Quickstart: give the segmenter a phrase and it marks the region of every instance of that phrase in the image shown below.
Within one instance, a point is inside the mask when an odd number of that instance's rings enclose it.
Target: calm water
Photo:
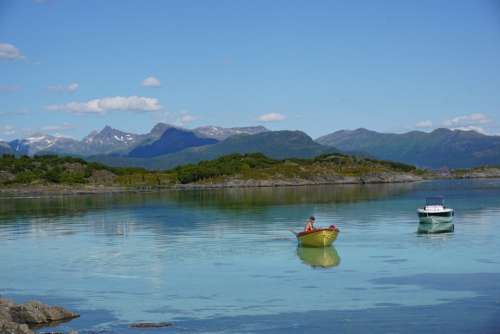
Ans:
[[[438,332],[500,333],[500,180],[444,181],[405,185],[351,186],[203,191],[70,197],[47,199],[0,199],[0,293],[20,301],[35,298],[51,303],[58,303],[82,313],[81,318],[51,330],[77,329],[82,332],[139,333],[319,333],[331,332],[404,333]],[[455,233],[435,235],[418,235],[415,209],[430,195],[445,195],[448,205],[456,209]],[[288,229],[300,230],[309,215],[315,215],[320,226],[335,224],[342,230],[334,248],[323,250],[297,249],[295,238]],[[177,326],[160,330],[129,330],[126,324],[136,321],[173,321]]]

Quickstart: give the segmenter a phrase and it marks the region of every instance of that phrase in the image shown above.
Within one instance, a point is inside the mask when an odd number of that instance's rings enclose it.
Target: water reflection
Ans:
[[[348,203],[369,200],[381,199],[381,198],[400,195],[414,189],[417,184],[407,183],[400,184],[380,184],[358,185],[323,185],[288,187],[235,188],[199,190],[189,190],[172,192],[164,195],[171,200],[196,207],[211,206],[216,206],[220,209],[230,209],[253,208],[262,206],[300,204],[343,203]]]
[[[379,199],[386,197],[401,195],[414,189],[414,184],[376,184],[372,185],[326,185],[291,187],[238,188],[197,190],[178,190],[144,193],[127,193],[92,195],[63,196],[34,198],[0,198],[0,219],[11,219],[21,214],[25,216],[79,216],[89,211],[116,208],[122,208],[141,207],[147,205],[164,205],[168,204],[196,208],[213,208],[238,211],[243,208],[247,210],[260,210],[263,206],[303,204],[336,203],[346,203]]]
[[[436,319],[447,319],[456,311],[443,304],[477,297],[470,276],[453,276],[451,281],[414,275],[453,273],[499,273],[498,258],[500,242],[495,233],[500,221],[500,182],[494,190],[488,185],[484,191],[475,182],[468,187],[454,187],[454,181],[437,186],[433,182],[410,185],[334,186],[141,193],[33,199],[0,199],[0,269],[0,293],[74,298],[85,323],[71,322],[70,326],[82,333],[98,332],[111,328],[109,333],[134,333],[127,328],[115,327],[126,323],[142,321],[174,321],[179,324],[173,332],[220,332],[228,328],[228,319],[242,325],[232,332],[277,332],[278,325],[272,319],[283,321],[282,332],[305,332],[313,322],[325,325],[318,329],[326,333],[332,324],[327,314],[340,314],[343,319],[369,319],[355,328],[351,327],[354,322],[344,322],[343,332],[360,332],[371,326],[373,311],[389,309],[380,322],[394,321],[394,329],[405,325],[408,318],[394,317],[394,300],[410,319],[416,309],[425,317],[432,308]],[[460,228],[455,233],[415,235],[417,224],[415,210],[424,196],[445,195],[460,213],[454,220]],[[295,239],[289,231],[303,228],[305,219],[313,213],[322,226],[337,224],[343,232],[336,244],[342,254],[343,265],[335,248],[297,248]],[[395,277],[414,277],[419,283],[402,285],[392,281],[377,282],[373,280]],[[110,311],[116,320],[85,313],[85,309]],[[305,323],[296,328],[297,305],[301,306]],[[438,281],[458,289],[442,289],[422,283]],[[476,309],[492,308],[493,302],[478,302]],[[219,319],[216,327],[209,331],[207,319]],[[197,321],[190,329],[181,319]],[[315,321],[309,321],[319,311],[325,311]],[[69,327],[51,331],[69,332]],[[498,299],[496,290],[491,296]]]
[[[340,258],[336,250],[333,246],[329,247],[318,248],[304,247],[299,246],[297,249],[297,254],[301,261],[306,264],[314,268],[318,267],[325,268],[335,267],[339,265],[340,262]]]
[[[444,233],[453,232],[454,230],[454,224],[449,222],[445,223],[419,223],[418,227],[417,232],[423,234]]]

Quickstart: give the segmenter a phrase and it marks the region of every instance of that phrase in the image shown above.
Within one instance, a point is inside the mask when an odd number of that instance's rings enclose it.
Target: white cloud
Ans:
[[[159,79],[154,76],[150,76],[148,77],[141,82],[142,86],[149,87],[157,87],[161,86],[161,83]]]
[[[162,108],[158,99],[154,98],[135,96],[124,97],[120,96],[108,97],[90,100],[86,102],[71,102],[64,104],[56,104],[47,106],[46,109],[50,111],[61,111],[80,114],[104,114],[110,111],[123,111],[146,112],[158,111]]]
[[[433,127],[433,125],[432,121],[428,120],[418,122],[415,126],[417,128],[424,129],[428,129]]]
[[[72,93],[78,90],[79,88],[79,84],[77,83],[71,83],[67,85],[56,85],[48,86],[48,90],[53,92]]]
[[[30,114],[30,110],[28,109],[22,108],[15,111],[0,111],[0,116],[15,116],[26,115]]]
[[[10,60],[23,59],[25,58],[21,53],[14,45],[7,43],[0,43],[0,59],[6,59]]]
[[[4,135],[5,136],[11,136],[15,134],[16,134],[16,132],[15,128],[11,125],[2,125],[4,126],[0,126],[0,134]]]
[[[12,93],[20,91],[23,88],[19,85],[0,85],[0,93]]]
[[[446,120],[443,123],[444,126],[449,128],[453,130],[474,131],[483,134],[489,134],[488,128],[490,131],[493,121],[484,114],[480,113],[471,113],[471,114],[459,116]]]
[[[177,118],[176,124],[183,126],[193,122],[197,120],[198,118],[195,116],[186,113],[181,115]]]
[[[195,121],[199,120],[199,117],[192,115],[189,111],[185,110],[184,111],[176,112],[163,111],[159,112],[153,114],[153,118],[154,118],[156,122],[161,122],[165,123],[172,124],[178,127],[184,127]]]
[[[472,113],[472,114],[460,116],[444,121],[444,125],[448,127],[456,127],[467,126],[482,125],[486,124],[491,123],[491,120],[485,115],[481,113]]]
[[[278,113],[267,113],[269,114],[264,114],[259,116],[258,119],[259,121],[266,122],[271,122],[282,121],[286,119],[286,116],[282,114]]]
[[[485,129],[479,126],[463,126],[461,127],[456,127],[451,129],[454,130],[470,131],[474,131],[479,133],[482,134],[487,135],[488,133]]]
[[[73,92],[79,89],[79,84],[77,83],[70,83],[67,87],[67,88],[69,92]]]
[[[45,132],[62,131],[70,130],[75,128],[75,126],[69,123],[62,123],[64,124],[54,125],[50,125],[44,126],[40,129]]]

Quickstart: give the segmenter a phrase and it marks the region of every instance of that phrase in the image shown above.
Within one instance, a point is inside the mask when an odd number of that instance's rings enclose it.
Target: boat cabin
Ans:
[[[444,199],[441,195],[436,197],[430,197],[426,198],[426,204],[424,208],[418,210],[418,214],[420,218],[432,216],[437,217],[447,217],[451,218],[454,214],[454,209],[448,208],[444,205]]]
[[[444,197],[440,196],[435,196],[437,197],[427,197],[426,200],[426,206],[439,206],[444,207]]]

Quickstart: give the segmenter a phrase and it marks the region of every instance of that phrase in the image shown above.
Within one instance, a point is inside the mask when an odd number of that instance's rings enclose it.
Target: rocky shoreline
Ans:
[[[0,196],[4,195],[8,197],[13,196],[20,196],[24,197],[31,196],[38,196],[75,195],[98,194],[105,194],[126,192],[135,191],[139,191],[139,189],[135,189],[117,186],[106,186],[84,185],[78,185],[72,186],[68,185],[48,184],[43,185],[18,185],[0,186]]]
[[[500,168],[477,168],[475,169],[459,171],[455,171],[452,175],[452,178],[459,179],[467,179],[490,178],[500,178]]]
[[[408,183],[422,181],[424,178],[408,173],[378,173],[374,174],[361,176],[348,176],[332,175],[318,176],[305,179],[297,178],[292,179],[288,178],[262,179],[263,180],[253,179],[227,178],[222,181],[212,182],[181,184],[176,184],[167,186],[155,187],[134,187],[86,185],[76,185],[74,186],[53,184],[37,185],[18,185],[4,186],[0,187],[0,196],[11,197],[28,197],[72,195],[107,194],[131,192],[150,192],[166,190],[205,189],[238,188],[283,187],[325,185],[366,184],[389,183]]]
[[[0,196],[11,197],[33,197],[69,195],[107,194],[133,192],[151,192],[171,190],[208,189],[239,188],[280,187],[308,186],[321,185],[375,184],[408,183],[438,179],[475,179],[500,178],[500,168],[490,168],[486,169],[469,170],[461,172],[451,172],[428,175],[424,177],[409,173],[377,173],[361,176],[352,176],[330,175],[317,176],[309,178],[301,178],[249,179],[241,179],[237,177],[227,178],[221,181],[211,182],[180,184],[152,187],[131,187],[100,185],[77,185],[73,186],[67,185],[50,184],[40,185],[20,185],[4,186],[0,187]]]
[[[58,306],[52,306],[46,305],[38,301],[30,301],[23,304],[17,304],[10,300],[6,299],[0,298],[0,334],[34,334],[31,328],[49,326],[55,323],[69,321],[80,316],[78,314],[67,310]],[[68,333],[69,334],[76,334],[75,330]]]
[[[297,178],[293,179],[283,178],[279,178],[268,180],[260,180],[250,179],[246,180],[237,178],[226,178],[223,182],[180,184],[174,187],[178,189],[199,189],[222,188],[241,188],[264,187],[284,187],[303,186],[326,185],[371,184],[394,183],[409,183],[423,181],[422,177],[407,173],[379,173],[363,176],[349,176],[331,175],[319,176],[305,179]]]

